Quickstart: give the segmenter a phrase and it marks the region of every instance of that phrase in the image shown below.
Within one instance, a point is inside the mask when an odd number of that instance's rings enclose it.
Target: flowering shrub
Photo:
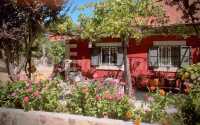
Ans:
[[[94,82],[87,84],[79,85],[73,92],[73,93],[70,98],[70,101],[68,105],[69,109],[69,111],[76,114],[80,114],[90,116],[103,117],[107,117],[117,119],[129,120],[134,118],[135,116],[134,112],[134,108],[133,106],[129,104],[129,100],[127,96],[124,95],[113,81],[113,84],[104,83]]]
[[[187,80],[192,83],[195,84],[199,83],[200,81],[200,63],[195,64],[189,65],[188,65],[184,67],[182,67],[182,68],[178,70],[177,74],[178,78],[179,78],[184,81]]]
[[[145,100],[149,103],[149,108],[144,110],[144,111],[141,112],[142,116],[142,120],[148,122],[159,122],[163,118],[167,116],[167,114],[166,109],[169,105],[174,103],[174,100],[172,96],[168,93],[167,93],[162,89],[157,89],[155,93],[150,93],[150,94],[145,96]]]
[[[200,83],[199,83],[195,85],[191,88],[191,90],[188,95],[181,95],[177,96],[176,100],[177,108],[179,112],[179,116],[181,116],[183,120],[184,124],[188,125],[192,125],[196,124],[194,125],[200,124],[200,118],[199,120],[200,116]]]
[[[16,81],[18,82],[10,83],[9,83],[5,86],[0,88],[0,106],[7,107],[17,108],[21,108],[27,110],[40,110],[51,111],[55,111],[59,104],[59,102],[58,100],[60,95],[59,94],[59,88],[57,85],[57,81],[43,81],[35,83],[34,83],[31,81]]]

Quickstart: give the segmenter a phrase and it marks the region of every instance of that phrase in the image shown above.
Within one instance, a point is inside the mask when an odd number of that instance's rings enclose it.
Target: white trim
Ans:
[[[110,56],[111,56],[111,48],[115,49],[117,55],[118,54],[118,51],[116,46],[109,46],[109,47],[106,47],[108,49],[108,52],[109,52],[109,58],[108,58],[109,60],[108,60],[108,64],[105,64],[102,62],[102,57],[103,57],[103,49],[105,48],[104,46],[102,46],[100,51],[100,62],[99,63],[100,65],[108,65],[108,66],[113,65],[110,63]],[[117,64],[117,62],[115,64]],[[116,61],[117,61],[118,59]],[[114,64],[113,64],[114,65]]]
[[[119,43],[115,42],[116,43],[112,42],[113,43],[97,43],[94,45],[102,47],[100,46],[111,46],[115,47],[122,46],[122,43],[118,42]]]
[[[70,48],[77,48],[77,44],[70,44]]]
[[[176,45],[186,46],[186,41],[153,41],[153,45],[162,46],[166,46],[164,45],[169,46],[167,45],[171,46]]]
[[[169,72],[177,72],[178,68],[179,67],[157,67],[159,68],[154,68],[154,71],[158,71]]]
[[[70,52],[70,56],[77,56],[77,52]]]
[[[96,67],[96,69],[103,70],[118,70],[123,71],[124,69],[124,65],[120,66],[113,66],[109,65],[111,66],[107,65],[100,65]]]

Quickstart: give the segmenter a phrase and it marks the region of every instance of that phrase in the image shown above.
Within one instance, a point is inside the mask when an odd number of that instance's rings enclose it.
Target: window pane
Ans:
[[[180,58],[180,47],[171,47],[171,62],[172,66],[176,66],[175,67],[179,66]]]
[[[181,66],[188,65],[190,64],[190,47],[188,46],[181,46],[181,59],[180,60]]]
[[[163,46],[161,47],[160,48],[160,66],[166,66],[170,65],[169,55],[170,53],[170,48],[167,46]]]
[[[110,48],[110,64],[116,64],[117,62],[117,49],[115,48]]]
[[[149,49],[149,53],[148,55],[149,57],[148,56],[149,61],[147,62],[149,62],[149,66],[154,67],[158,67],[158,47],[155,46]]]
[[[101,64],[108,65],[117,65],[117,56],[118,52],[117,51],[117,47],[102,47],[101,50]]]
[[[100,48],[96,47],[98,48],[93,48],[92,51],[91,61],[91,65],[95,66],[99,65],[100,62],[99,58],[100,60]]]
[[[102,64],[109,64],[109,48],[102,48]]]

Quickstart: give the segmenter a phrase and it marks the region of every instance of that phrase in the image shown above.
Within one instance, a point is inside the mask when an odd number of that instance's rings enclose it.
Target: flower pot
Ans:
[[[141,125],[141,119],[140,118],[136,118],[135,123],[134,121],[134,125]]]

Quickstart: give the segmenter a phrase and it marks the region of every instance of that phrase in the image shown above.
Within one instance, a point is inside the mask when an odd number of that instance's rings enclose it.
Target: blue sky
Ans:
[[[70,10],[69,14],[72,18],[72,20],[76,23],[77,23],[79,14],[82,13],[89,15],[91,14],[92,10],[91,9],[87,9],[83,11],[81,11],[77,10],[79,6],[84,5],[91,2],[95,2],[98,0],[71,0],[71,4],[69,5],[72,5],[71,12]]]

